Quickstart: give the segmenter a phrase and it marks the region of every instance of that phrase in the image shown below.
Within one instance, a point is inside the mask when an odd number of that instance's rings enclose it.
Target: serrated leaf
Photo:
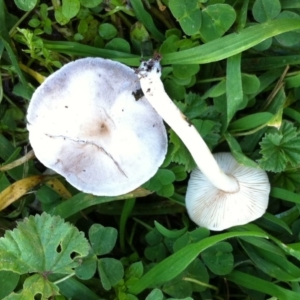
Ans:
[[[170,130],[169,142],[171,145],[171,159],[174,163],[175,162],[184,166],[186,171],[188,171],[188,172],[192,170],[197,166],[188,150],[184,144],[176,134],[173,130]]]
[[[27,278],[24,283],[22,292],[17,294],[13,293],[3,299],[8,300],[25,300],[34,299],[37,294],[41,294],[41,299],[44,300],[49,299],[49,298],[54,296],[59,295],[59,288],[53,283],[47,280],[45,280],[44,276],[40,274],[36,274]]]
[[[6,231],[5,236],[0,239],[0,264],[2,270],[9,270],[19,274],[38,272],[46,275],[50,273],[70,274],[80,264],[76,260],[87,255],[89,250],[89,245],[82,232],[79,232],[77,228],[57,216],[52,216],[45,213],[40,215],[31,216],[18,223],[17,228],[12,231]]]
[[[297,131],[297,127],[294,127],[292,123],[285,121],[282,125],[278,132],[266,134],[261,143],[260,142],[262,158],[259,161],[260,166],[264,169],[268,171],[275,172],[280,172],[284,171],[288,167],[294,168],[300,165],[300,137]]]

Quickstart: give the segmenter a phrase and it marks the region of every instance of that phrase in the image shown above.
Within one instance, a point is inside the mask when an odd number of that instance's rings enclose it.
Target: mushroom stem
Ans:
[[[210,151],[210,150],[195,127],[189,122],[187,118],[177,107],[164,90],[163,84],[160,78],[161,74],[160,57],[156,57],[154,58],[142,63],[138,71],[138,75],[140,79],[140,85],[147,100],[164,120],[174,131],[178,135],[190,152],[198,167],[209,181],[216,187],[221,190],[232,193],[237,192],[239,189],[238,181],[234,177],[226,175],[221,169]]]

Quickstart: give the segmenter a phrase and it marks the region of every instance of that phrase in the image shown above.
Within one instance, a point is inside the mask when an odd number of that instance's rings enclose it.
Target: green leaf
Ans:
[[[70,224],[65,222],[59,216],[51,216],[44,213],[40,215],[31,216],[18,224],[17,228],[12,231],[6,231],[5,236],[0,239],[0,264],[2,270],[9,270],[21,274],[36,272],[45,274],[50,273],[70,274],[80,264],[76,259],[88,255],[89,245],[82,232],[79,232],[77,228]]]
[[[219,275],[224,275],[228,274],[232,271],[233,267],[234,259],[232,252],[232,247],[229,243],[225,242],[221,242],[213,246],[202,252],[201,256],[204,262],[207,266],[214,274]]]
[[[291,47],[299,43],[300,33],[299,31],[293,31],[291,32],[287,32],[279,35],[275,37],[278,42],[282,45],[286,47]],[[288,11],[282,11],[277,17],[277,19],[300,19],[300,15],[294,12]]]
[[[173,53],[168,53],[163,56],[162,64],[201,64],[218,61],[227,58],[244,51],[258,44],[268,38],[275,36],[284,32],[300,29],[300,21],[293,19],[282,19],[278,20],[274,20],[268,21],[262,24],[254,25],[246,28],[237,33],[232,33],[215,40],[208,42],[208,43],[185,50]]]
[[[145,9],[143,5],[143,2],[139,0],[131,0],[130,3],[135,13],[136,17],[147,29],[153,36],[156,39],[161,42],[165,39],[164,35],[157,29],[153,21],[152,17]]]
[[[292,123],[285,121],[282,125],[278,132],[266,134],[261,143],[260,142],[262,158],[258,161],[261,167],[267,171],[278,172],[284,171],[288,166],[293,168],[299,166],[300,162],[300,137],[297,131],[297,127],[294,127]]]
[[[139,278],[143,275],[144,271],[143,263],[139,261],[140,262],[136,262],[130,265],[128,269],[126,271],[126,278]]]
[[[20,277],[19,274],[14,273],[10,271],[0,271],[0,287],[1,285],[0,294],[0,299],[2,299],[13,291],[17,285]]]
[[[242,73],[242,84],[243,92],[246,94],[252,94],[257,93],[260,87],[260,81],[256,75]]]
[[[90,227],[89,232],[89,239],[93,250],[96,255],[102,255],[107,254],[112,251],[116,243],[118,233],[116,229],[112,227],[105,227],[99,224],[94,224]]]
[[[241,60],[241,54],[237,54],[227,59],[226,78],[226,108],[227,106],[226,119],[227,123],[225,126],[227,127],[229,123],[235,114],[241,107],[243,103],[243,94],[241,74],[240,66]]]
[[[285,300],[298,300],[299,298],[299,293],[297,292],[292,291],[289,289],[285,289],[274,283],[272,283],[254,276],[238,271],[234,271],[229,274],[226,277],[228,280],[233,282],[240,286],[242,286],[251,290],[256,290],[261,292],[265,294],[271,295],[278,298],[278,299]]]
[[[88,8],[93,8],[99,5],[104,1],[102,0],[80,0],[81,5]]]
[[[94,255],[90,255],[90,256],[83,258],[81,264],[75,269],[75,273],[78,278],[82,280],[87,280],[93,277],[96,271],[97,267],[97,257]]]
[[[234,11],[233,7],[227,4],[215,4],[208,6],[202,10],[202,22],[201,26],[200,33],[202,37],[206,42],[214,40],[219,38],[234,24],[236,17],[235,9]]]
[[[268,237],[264,234],[259,232],[230,232],[206,238],[197,243],[188,245],[180,250],[171,255],[165,259],[161,262],[157,264],[144,275],[135,283],[129,288],[129,292],[133,294],[138,294],[148,287],[158,284],[161,284],[173,279],[183,271],[201,252],[219,242],[225,239],[235,237],[243,236],[247,236]]]
[[[105,46],[106,49],[112,49],[110,50],[120,51],[126,53],[130,53],[130,45],[125,39],[119,38],[113,38],[112,40],[108,42]]]
[[[178,238],[182,235],[187,231],[187,228],[185,227],[179,230],[170,230],[166,228],[162,225],[156,221],[154,221],[155,227],[158,231],[161,234],[165,237],[172,238]]]
[[[253,16],[256,21],[261,23],[273,19],[280,13],[281,9],[281,5],[279,0],[256,0],[254,3],[252,12]]]
[[[90,289],[87,286],[73,278],[68,278],[67,280],[61,281],[61,282],[57,284],[60,290],[61,294],[68,298],[66,299],[79,300],[85,299],[92,300],[99,300],[99,295],[98,295]],[[57,280],[61,279],[58,276]],[[23,299],[26,300],[28,299]]]
[[[176,77],[181,79],[188,78],[189,78],[194,75],[198,73],[200,69],[199,65],[183,65],[179,64],[179,65],[174,64],[173,67],[173,73]]]
[[[80,4],[79,0],[62,0],[62,13],[66,18],[70,19],[76,16],[78,13],[80,9]]]
[[[94,196],[90,194],[79,193],[74,196],[66,201],[61,202],[61,203],[50,210],[49,213],[59,215],[64,218],[69,217],[77,213],[82,210],[91,206],[101,204],[118,200],[124,200],[136,197],[142,197],[152,193],[143,189],[140,189],[127,194],[115,197],[101,196]],[[1,142],[0,147],[1,149]]]
[[[47,299],[56,295],[59,295],[59,288],[53,283],[47,280],[45,280],[44,276],[41,274],[36,274],[26,278],[26,279],[23,285],[23,289],[20,294],[19,292],[18,294],[13,293],[3,299],[8,300],[20,300],[35,299],[35,296],[38,294],[42,296],[42,299]]]
[[[273,252],[267,251],[261,248],[257,248],[253,246],[246,243],[241,242],[244,249],[257,268],[261,269],[264,272],[272,277],[277,279],[281,281],[291,281],[299,279],[300,275],[300,270],[293,264],[286,259],[283,255],[279,255]]]
[[[188,171],[188,172],[192,170],[196,167],[196,165],[191,155],[186,147],[181,140],[176,134],[173,130],[170,130],[170,135],[169,139],[171,152],[171,159],[174,163],[175,162],[184,166],[186,171]]]
[[[99,27],[99,35],[104,39],[108,40],[114,38],[117,34],[117,30],[112,24],[108,23],[102,23]]]
[[[274,116],[271,113],[267,112],[259,112],[257,113],[248,115],[230,123],[229,130],[234,132],[239,131],[245,131],[249,130],[266,125]]]
[[[98,269],[102,285],[105,290],[109,290],[115,285],[123,278],[124,274],[124,269],[122,264],[120,261],[113,258],[103,258],[98,260]]]
[[[180,0],[182,1],[174,0],[170,0],[169,3],[169,7],[174,17],[176,18],[185,34],[189,35],[193,35],[197,33],[199,31],[201,24],[201,12],[197,0]]]
[[[14,0],[15,3],[18,8],[25,11],[29,11],[33,9],[37,4],[38,1],[36,0]]]
[[[145,299],[146,300],[163,300],[164,298],[162,291],[158,289],[153,289],[150,293]]]

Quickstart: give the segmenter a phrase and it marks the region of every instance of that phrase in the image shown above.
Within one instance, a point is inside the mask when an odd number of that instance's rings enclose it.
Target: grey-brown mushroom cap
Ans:
[[[79,190],[96,195],[104,195],[111,196],[120,195],[131,191],[138,187],[154,175],[164,159],[167,151],[167,134],[162,120],[145,98],[140,96],[140,87],[138,78],[132,69],[120,63],[100,58],[84,58],[67,64],[47,78],[41,86],[37,88],[31,100],[27,114],[29,139],[36,156],[44,165],[62,175],[74,186]]]
[[[226,229],[231,227],[248,223],[262,216],[266,211],[268,204],[270,189],[270,184],[266,172],[260,169],[247,167],[240,164],[236,161],[230,153],[216,153],[214,156],[220,167],[226,174],[235,177],[239,184],[239,191],[235,193],[227,193],[218,189],[211,184],[198,168],[192,171],[188,185],[186,196],[186,208],[191,219],[199,226],[218,231]]]

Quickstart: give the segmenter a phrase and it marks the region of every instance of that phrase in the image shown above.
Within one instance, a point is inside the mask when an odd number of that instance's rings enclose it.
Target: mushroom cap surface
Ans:
[[[235,193],[228,193],[218,189],[205,177],[198,168],[192,171],[188,185],[186,196],[186,208],[191,219],[198,225],[212,230],[219,231],[234,226],[246,224],[262,216],[266,211],[268,204],[270,188],[269,180],[266,172],[260,169],[252,168],[244,166],[238,163],[230,153],[216,153],[214,156],[221,169],[228,175],[236,178],[239,185],[239,190]]]
[[[79,190],[96,195],[116,196],[129,192],[140,186],[155,174],[165,157],[167,149],[167,136],[165,127],[161,118],[143,96],[137,100],[140,90],[138,77],[132,69],[120,63],[100,58],[83,58],[67,64],[47,78],[36,90],[29,105],[27,115],[29,135],[29,139],[37,158],[45,165],[65,177],[67,181]]]

